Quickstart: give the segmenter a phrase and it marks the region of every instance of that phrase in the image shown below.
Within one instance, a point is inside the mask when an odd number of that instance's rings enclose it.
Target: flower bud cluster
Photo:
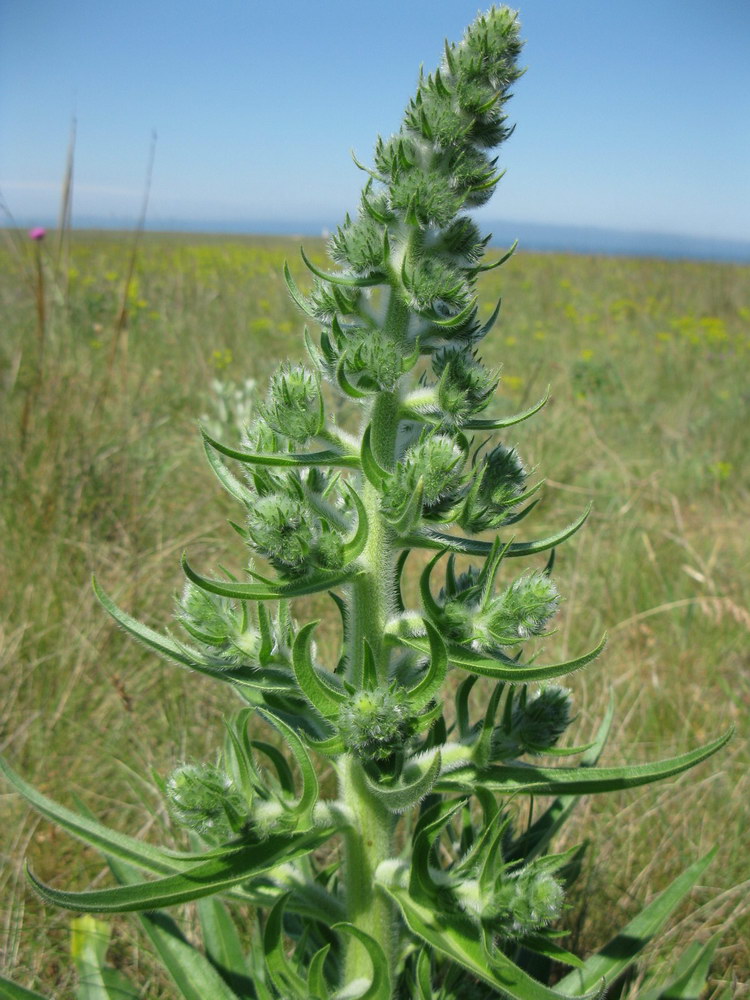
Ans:
[[[384,511],[388,514],[396,515],[404,509],[422,483],[422,513],[426,518],[439,520],[446,517],[459,501],[463,493],[465,482],[463,470],[465,455],[459,446],[449,435],[433,434],[424,438],[406,451],[385,488],[382,502]]]
[[[542,688],[528,700],[524,695],[514,705],[509,723],[498,727],[493,738],[492,755],[494,759],[510,759],[526,754],[542,754],[555,746],[572,721],[572,702],[570,689],[555,685],[549,685]]]
[[[249,821],[248,805],[227,774],[215,766],[208,764],[181,764],[167,779],[165,790],[168,807],[173,818],[180,826],[197,833],[210,843],[222,843],[239,834]]]
[[[198,642],[214,666],[224,665],[234,666],[242,662],[254,664],[260,644],[260,633],[246,618],[231,600],[209,593],[188,581],[177,604],[176,613],[177,620],[193,639]]]
[[[476,533],[502,526],[513,514],[513,509],[523,497],[528,474],[516,449],[500,444],[491,450],[483,459],[475,474],[473,483],[460,518],[461,525],[469,532]]]
[[[260,497],[248,511],[248,532],[256,552],[266,558],[277,570],[290,576],[299,576],[314,567],[337,568],[341,566],[343,558],[343,545],[339,536],[333,531],[323,531],[320,519],[316,517],[303,499],[281,492],[277,492]]]
[[[403,373],[403,356],[394,340],[383,331],[375,330],[362,330],[348,339],[343,354],[344,369],[348,377],[354,377],[359,389],[375,391],[393,391]]]
[[[531,863],[519,871],[504,875],[482,907],[480,920],[505,938],[518,938],[543,928],[560,916],[564,899],[564,893],[561,883],[550,873]]]
[[[437,402],[440,414],[445,424],[449,427],[460,428],[463,424],[486,408],[498,384],[499,378],[498,374],[484,367],[474,354],[457,344],[450,344],[433,353],[432,358],[433,369],[438,377],[437,390]]]
[[[365,761],[385,761],[402,750],[415,731],[415,720],[405,691],[397,687],[378,687],[372,690],[363,690],[355,693],[339,714],[337,725],[342,740],[348,752]]]
[[[323,420],[323,404],[319,382],[313,373],[300,366],[286,363],[281,365],[271,377],[267,400],[261,410],[267,425],[274,431],[296,442],[304,442],[320,431]]]
[[[542,634],[548,622],[557,611],[559,596],[556,586],[545,572],[533,571],[520,576],[502,593],[482,601],[480,588],[472,580],[478,580],[478,575],[465,574],[459,579],[456,592],[451,595],[443,594],[443,623],[450,637],[459,642],[471,642],[477,649],[489,651],[515,644]]]

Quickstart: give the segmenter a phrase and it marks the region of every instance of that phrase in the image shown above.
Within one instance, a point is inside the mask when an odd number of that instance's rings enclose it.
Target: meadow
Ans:
[[[505,439],[546,478],[545,497],[528,523],[536,536],[571,522],[592,499],[594,508],[585,529],[559,550],[555,573],[565,601],[549,659],[590,648],[606,628],[611,641],[600,662],[571,681],[579,711],[575,734],[589,740],[613,692],[618,712],[604,763],[637,762],[678,753],[709,740],[734,722],[739,735],[718,757],[674,781],[582,803],[568,837],[590,841],[583,886],[566,917],[571,950],[587,953],[690,862],[716,844],[720,851],[706,878],[657,944],[653,960],[667,962],[691,941],[723,932],[712,984],[734,983],[734,997],[750,996],[750,790],[747,721],[750,704],[750,592],[748,536],[750,425],[750,268],[728,264],[520,253],[482,279],[482,308],[488,317],[502,295],[501,319],[482,347],[485,361],[504,367],[494,414],[516,412],[551,390],[549,403],[534,420],[509,429]],[[219,421],[216,384],[263,383],[280,359],[301,359],[303,318],[289,299],[281,275],[285,257],[304,288],[296,239],[145,235],[135,257],[125,235],[73,232],[65,245],[10,237],[0,251],[1,516],[0,749],[23,775],[47,794],[70,805],[76,794],[109,824],[147,838],[171,837],[169,820],[149,774],[165,775],[179,761],[214,757],[222,714],[233,704],[206,681],[160,662],[116,629],[93,598],[92,572],[123,608],[154,625],[168,623],[181,581],[179,554],[186,547],[199,566],[241,568],[242,554],[225,518],[238,516],[204,461],[197,424],[201,415]],[[70,888],[103,882],[102,861],[39,818],[3,786],[0,790],[3,867],[0,877],[0,942],[4,973],[53,997],[72,997],[68,914],[43,908],[24,882],[24,856],[43,880]],[[174,995],[131,921],[116,919],[110,956],[156,1000]],[[38,250],[45,280],[43,324],[36,297]],[[325,262],[322,240],[304,240],[313,261]],[[240,431],[224,416],[223,437],[233,444]]]

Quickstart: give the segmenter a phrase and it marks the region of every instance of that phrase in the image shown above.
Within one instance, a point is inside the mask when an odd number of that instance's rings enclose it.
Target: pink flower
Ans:
[[[39,241],[43,240],[46,235],[46,229],[42,227],[36,227],[29,230],[28,235],[30,239],[35,241]]]

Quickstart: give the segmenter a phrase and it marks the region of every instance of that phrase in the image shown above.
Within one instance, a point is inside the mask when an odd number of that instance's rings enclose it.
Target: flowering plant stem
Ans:
[[[541,410],[547,398],[519,414],[487,417],[500,374],[485,367],[476,351],[498,316],[480,322],[476,286],[482,272],[505,263],[512,251],[483,264],[487,240],[465,212],[486,202],[501,177],[489,152],[510,134],[503,108],[519,74],[519,20],[508,8],[493,8],[446,49],[440,69],[421,78],[398,135],[378,141],[356,219],[347,216],[328,247],[338,270],[326,271],[302,254],[315,279],[304,295],[285,266],[289,294],[318,328],[318,339],[304,332],[310,365],[280,365],[238,448],[204,432],[207,457],[219,480],[241,507],[244,523],[233,524],[250,556],[245,577],[205,575],[183,557],[186,586],[176,608],[179,638],[138,623],[95,584],[101,604],[126,631],[164,658],[234,688],[242,707],[226,724],[225,744],[215,763],[183,761],[161,784],[172,819],[190,833],[190,853],[142,844],[45,798],[0,760],[5,777],[40,812],[104,854],[119,886],[78,892],[62,891],[29,876],[43,899],[77,912],[135,912],[185,1000],[542,1000],[586,995],[617,982],[703,873],[710,857],[697,861],[598,953],[583,962],[564,948],[554,928],[581,863],[580,848],[552,854],[553,841],[581,796],[634,787],[682,773],[721,749],[731,734],[673,758],[629,766],[598,766],[613,713],[589,742],[570,746],[564,738],[573,720],[571,692],[556,681],[595,660],[605,640],[564,662],[546,662],[540,651],[561,599],[552,577],[555,549],[583,526],[587,512],[550,536],[525,538],[518,527],[536,507],[539,490],[514,446],[490,438]],[[321,663],[315,642],[316,621],[300,625],[291,613],[296,598],[327,591],[340,613],[342,635],[337,663]],[[162,909],[196,899],[205,947],[190,946]],[[406,607],[400,581],[411,550],[427,552],[416,603]],[[330,765],[339,783],[332,798],[322,795],[315,758]],[[332,394],[354,410],[353,432],[337,425]],[[517,802],[547,795],[549,806],[532,821]],[[534,569],[511,574],[518,559],[533,560]],[[580,758],[577,766],[556,766],[558,757]],[[707,970],[712,952],[708,946],[697,957]],[[688,1000],[678,981],[668,996]]]

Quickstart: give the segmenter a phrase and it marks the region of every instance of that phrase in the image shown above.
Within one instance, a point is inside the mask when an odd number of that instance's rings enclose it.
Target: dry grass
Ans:
[[[737,998],[750,992],[747,720],[750,703],[746,454],[749,441],[747,370],[750,317],[750,270],[726,265],[521,255],[487,278],[484,293],[488,313],[495,293],[503,292],[504,318],[485,348],[486,361],[504,363],[504,392],[497,409],[506,412],[536,399],[551,381],[553,398],[543,413],[507,437],[548,479],[545,502],[527,525],[536,534],[568,522],[592,497],[596,506],[584,532],[560,550],[556,571],[566,604],[549,656],[584,650],[607,628],[612,639],[604,658],[573,682],[580,713],[577,737],[591,733],[612,690],[619,711],[607,762],[640,761],[693,747],[735,723],[739,736],[721,756],[675,782],[582,803],[568,838],[591,840],[586,880],[569,920],[579,947],[588,951],[699,854],[718,843],[720,857],[656,949],[657,961],[669,961],[690,940],[724,930],[714,984],[734,978]],[[34,264],[21,243],[1,261],[0,304],[7,333],[0,348],[0,378],[3,382],[1,555],[3,576],[0,689],[0,746],[26,778],[66,803],[74,791],[110,824],[154,839],[168,833],[163,807],[139,776],[167,772],[177,760],[214,755],[220,716],[231,704],[225,691],[156,661],[114,629],[97,607],[88,584],[93,570],[121,605],[155,625],[168,622],[183,547],[205,568],[241,559],[223,517],[236,513],[205,467],[194,426],[208,408],[211,377],[263,379],[281,358],[301,356],[300,322],[279,279],[283,257],[296,255],[290,241],[145,236],[132,274],[127,240],[74,233],[64,274],[48,256],[44,380],[36,390]],[[102,861],[30,814],[15,796],[0,790],[5,862],[0,880],[0,938],[6,973],[44,992],[71,996],[67,959],[68,915],[43,909],[25,887],[20,864],[27,855],[42,878],[78,887],[101,878]],[[112,956],[157,1000],[173,996],[128,920],[116,920]],[[24,443],[21,416],[30,392],[35,394]]]

